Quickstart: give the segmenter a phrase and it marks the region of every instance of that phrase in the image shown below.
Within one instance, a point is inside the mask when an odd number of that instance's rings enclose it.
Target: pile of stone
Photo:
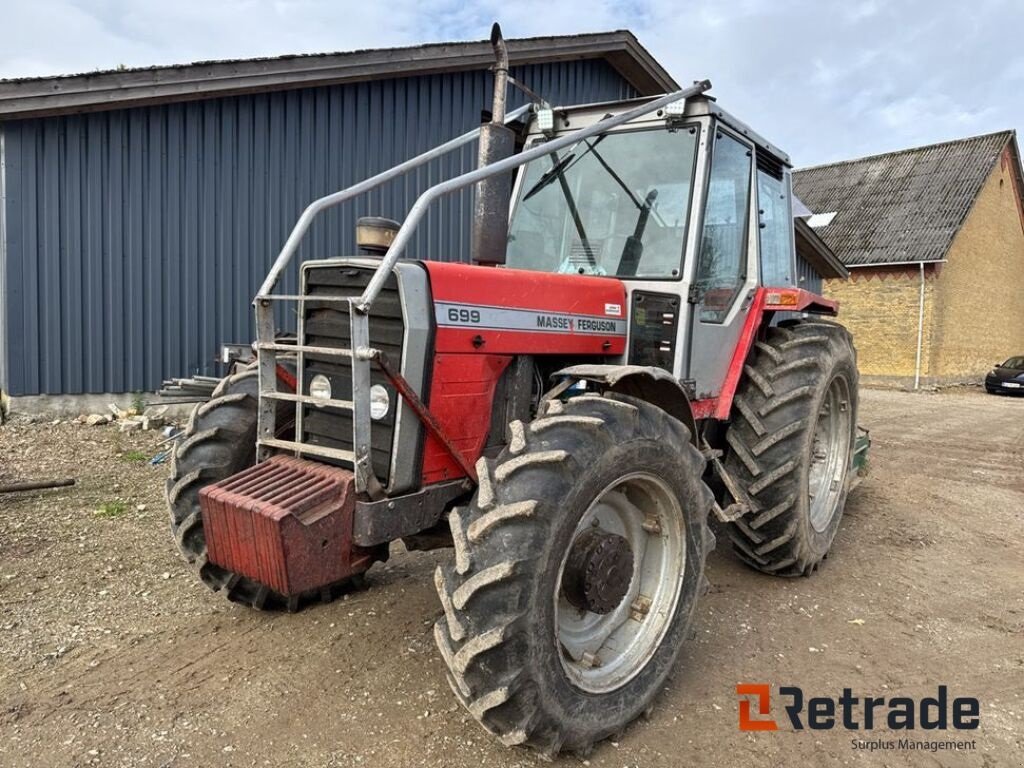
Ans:
[[[148,408],[141,412],[135,408],[123,409],[112,403],[108,405],[108,413],[102,413],[84,414],[78,417],[79,423],[95,426],[117,423],[121,432],[128,432],[158,430],[162,429],[167,423],[166,413],[167,406]]]

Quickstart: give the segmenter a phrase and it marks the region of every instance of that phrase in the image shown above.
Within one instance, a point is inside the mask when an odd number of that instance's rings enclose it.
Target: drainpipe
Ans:
[[[923,337],[924,305],[925,299],[925,279],[924,262],[919,262],[920,274],[919,310],[915,374],[914,391],[918,390],[920,382],[921,364]]]

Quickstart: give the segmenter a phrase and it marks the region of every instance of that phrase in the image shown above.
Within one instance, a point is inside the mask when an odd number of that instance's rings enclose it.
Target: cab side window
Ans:
[[[796,283],[790,187],[790,180],[788,171],[777,176],[759,167],[757,174],[759,215],[760,219],[760,254],[762,283],[767,286],[791,286]]]
[[[696,296],[700,304],[700,318],[702,322],[720,323],[724,321],[747,277],[746,262],[753,157],[750,148],[731,136],[720,131],[716,133],[695,283]]]

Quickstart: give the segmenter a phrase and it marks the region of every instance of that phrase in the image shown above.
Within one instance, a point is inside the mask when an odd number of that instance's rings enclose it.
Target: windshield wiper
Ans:
[[[623,190],[638,209],[642,209],[643,204],[615,171],[611,167],[605,160],[601,154],[596,151],[596,140],[592,146],[588,142],[588,146],[602,167]]]
[[[543,174],[538,180],[523,196],[522,201],[524,202],[545,188],[559,176],[563,174],[575,156],[571,150],[567,155],[556,161],[550,169]]]
[[[564,173],[576,158],[572,149],[568,154],[559,159],[556,153],[551,152],[552,167],[541,176],[531,189],[526,192],[522,199],[523,203],[557,178],[585,254],[591,266],[596,267],[597,263],[590,243],[586,233],[583,221]]]
[[[640,208],[636,225],[633,234],[628,237],[625,242],[616,274],[620,276],[636,276],[639,264],[643,251],[643,244],[642,239],[652,207],[658,195],[658,188],[653,188],[647,194]]]
[[[597,263],[592,247],[586,234],[584,224],[567,181],[563,173],[558,173],[557,177],[571,216],[580,238],[581,244],[588,261],[592,267],[598,267]]]
[[[579,143],[573,145],[565,156],[555,162],[553,166],[541,176],[538,180],[524,195],[522,199],[524,202],[547,186],[558,177],[564,177],[565,172],[589,154],[595,151],[595,147],[609,134],[601,134],[594,139],[593,143],[583,140],[588,149],[577,157],[575,154],[575,150]],[[557,154],[552,153],[553,159],[557,158]]]

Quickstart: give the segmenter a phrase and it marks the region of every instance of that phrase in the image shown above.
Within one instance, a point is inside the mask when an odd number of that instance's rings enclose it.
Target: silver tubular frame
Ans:
[[[481,131],[477,128],[339,192],[317,199],[306,208],[293,228],[253,301],[256,320],[260,402],[258,413],[257,460],[263,461],[276,449],[351,461],[355,468],[357,490],[363,492],[376,485],[369,459],[369,360],[358,362],[352,351],[359,348],[355,341],[357,334],[365,340],[364,347],[368,347],[368,318],[365,314],[352,321],[352,349],[327,350],[300,345],[275,344],[274,301],[294,302],[299,305],[299,325],[302,326],[304,295],[274,295],[273,291],[314,221],[323,211],[341,204],[477,140]],[[347,456],[336,450],[301,444],[302,405],[310,399],[301,393],[306,353],[353,357],[353,401],[334,401],[329,405],[352,409],[355,435],[353,445],[366,447]],[[296,395],[282,397],[277,388],[278,353],[297,355]],[[277,439],[277,404],[283,400],[293,401],[296,407],[295,442]],[[532,110],[532,104],[511,111],[506,117],[506,123],[513,122]],[[352,298],[318,296],[318,301],[352,303]],[[365,389],[359,390],[354,386],[365,382]],[[364,454],[362,463],[356,457],[356,452]],[[298,341],[303,339],[300,326]]]
[[[303,296],[274,296],[273,291],[315,218],[321,213],[478,139],[480,129],[473,130],[353,186],[314,201],[303,212],[277,257],[253,302],[256,316],[260,402],[257,453],[258,460],[263,461],[274,449],[351,461],[355,470],[356,491],[374,496],[381,495],[381,487],[372,470],[370,447],[371,420],[369,411],[370,365],[377,352],[369,346],[369,311],[394,267],[405,251],[416,229],[432,203],[439,198],[493,176],[508,172],[533,160],[665,107],[671,103],[704,93],[711,87],[710,81],[704,80],[523,152],[436,184],[421,194],[411,208],[387,252],[359,298],[337,298],[349,304],[351,350],[332,350],[331,354],[352,356],[353,453],[300,443],[301,435],[302,404],[308,397],[302,393],[305,354],[321,351],[301,344]],[[279,440],[276,435],[276,407],[283,398],[277,396],[277,354],[285,351],[297,355],[296,388],[296,441]],[[275,344],[274,301],[296,301],[299,305],[299,343],[295,346]],[[507,114],[505,123],[513,122],[534,108],[528,104]]]

